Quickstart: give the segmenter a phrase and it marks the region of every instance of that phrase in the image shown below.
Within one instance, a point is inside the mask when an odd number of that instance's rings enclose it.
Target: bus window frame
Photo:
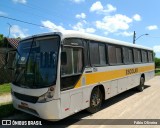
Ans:
[[[114,66],[121,65],[125,65],[124,60],[123,51],[123,47],[124,46],[115,44],[107,43],[107,49],[108,59],[109,66]],[[110,61],[109,58],[109,53],[108,46],[110,45],[115,46],[115,50],[116,48],[121,48],[122,62],[123,63],[117,63],[117,53],[116,56],[116,63],[115,64],[111,64],[109,61]],[[115,51],[115,52],[116,52],[117,51]]]
[[[108,49],[107,49],[108,48],[108,44],[107,43],[101,42],[100,41],[96,41],[96,40],[90,40],[88,41],[88,53],[89,53],[89,62],[90,62],[90,65],[91,67],[105,67],[105,66],[109,66],[109,59],[108,59]],[[105,58],[106,58],[106,64],[104,64],[102,65],[100,64],[100,54],[99,54],[99,64],[96,65],[91,63],[91,57],[90,57],[90,43],[94,42],[93,43],[98,43],[98,53],[99,53],[99,45],[101,45],[101,44],[105,46],[105,55],[106,57]],[[91,41],[93,41],[91,42]]]
[[[84,72],[85,68],[84,57],[84,46],[82,45],[81,46],[73,45],[65,45],[65,43],[64,43],[66,39],[80,39],[82,42],[83,45],[83,40],[84,39],[78,38],[73,38],[69,37],[71,38],[66,38],[61,41],[62,42],[61,49],[61,53],[64,47],[74,48],[78,48],[82,49],[82,69],[81,73],[71,74],[66,75],[62,75],[61,66],[61,62],[60,65],[60,78],[62,82],[62,79],[69,77],[72,77],[79,76],[79,77],[75,83],[74,85],[63,88],[61,83],[60,86],[60,91],[64,91],[69,90],[74,88],[77,83]]]

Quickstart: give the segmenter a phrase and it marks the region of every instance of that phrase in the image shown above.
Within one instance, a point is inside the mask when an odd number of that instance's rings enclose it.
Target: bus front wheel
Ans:
[[[93,113],[94,113],[100,110],[102,102],[102,93],[99,87],[95,87],[92,91],[90,99],[90,106],[87,110],[88,112]]]
[[[144,90],[144,81],[145,83],[144,77],[141,77],[140,80],[140,84],[141,85],[137,86],[137,90],[141,92]]]

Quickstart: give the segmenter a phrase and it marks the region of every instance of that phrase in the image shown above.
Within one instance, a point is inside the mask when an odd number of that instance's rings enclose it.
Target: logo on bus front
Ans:
[[[21,57],[21,61],[24,62],[25,61],[25,57]]]

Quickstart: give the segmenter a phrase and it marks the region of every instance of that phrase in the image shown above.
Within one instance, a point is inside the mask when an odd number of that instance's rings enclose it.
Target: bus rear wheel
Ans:
[[[144,90],[144,81],[145,83],[144,77],[141,77],[140,80],[140,84],[141,85],[137,86],[137,90],[141,92]]]
[[[99,87],[95,87],[92,91],[90,99],[90,107],[88,108],[87,109],[88,112],[93,113],[94,113],[100,110],[102,102],[102,93]]]

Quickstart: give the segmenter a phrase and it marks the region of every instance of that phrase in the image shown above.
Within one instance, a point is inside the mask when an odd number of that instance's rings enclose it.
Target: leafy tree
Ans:
[[[156,58],[155,56],[155,66],[156,68],[160,68],[160,58]]]
[[[3,34],[0,34],[0,47],[2,47],[4,42],[4,38]]]
[[[21,37],[17,37],[16,39],[21,40]]]
[[[0,43],[2,41],[4,37],[3,34],[0,34]]]

